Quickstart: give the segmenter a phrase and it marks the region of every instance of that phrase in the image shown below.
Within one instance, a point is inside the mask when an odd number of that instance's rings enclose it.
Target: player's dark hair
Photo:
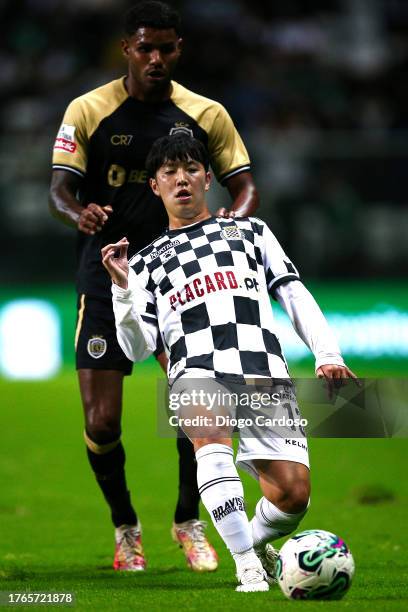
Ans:
[[[209,167],[209,159],[207,151],[202,142],[186,134],[177,134],[158,138],[153,144],[146,159],[146,167],[149,178],[154,178],[158,169],[168,161],[187,161],[191,160],[201,163],[207,172]]]
[[[176,10],[167,4],[158,0],[142,0],[127,11],[124,17],[124,33],[130,37],[141,27],[149,27],[157,29],[174,29],[179,36],[181,32],[181,26],[180,17]]]

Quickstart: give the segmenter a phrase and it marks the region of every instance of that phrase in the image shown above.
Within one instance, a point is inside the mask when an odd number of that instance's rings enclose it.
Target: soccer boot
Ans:
[[[264,570],[266,574],[266,579],[269,585],[271,585],[277,582],[276,573],[276,568],[277,562],[279,555],[279,553],[271,544],[267,544],[259,548],[255,548],[255,552],[262,564]]]
[[[238,575],[237,573],[237,578],[240,583],[235,590],[238,592],[265,592],[269,590],[269,585],[266,579],[266,575],[261,563],[252,562],[242,569]]]
[[[141,536],[141,523],[135,526],[127,525],[121,525],[115,529],[115,539],[116,543],[113,569],[121,571],[142,571],[146,569],[146,562],[142,545]]]
[[[216,570],[218,566],[218,556],[214,549],[207,539],[204,532],[208,524],[204,521],[200,521],[196,519],[192,519],[178,524],[174,523],[171,530],[172,538],[183,550],[188,564],[194,572],[210,572]]]

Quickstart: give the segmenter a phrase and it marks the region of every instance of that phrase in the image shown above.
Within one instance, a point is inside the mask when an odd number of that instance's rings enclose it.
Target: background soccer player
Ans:
[[[317,376],[331,379],[356,378],[345,365],[335,339],[314,299],[300,281],[296,270],[267,226],[257,218],[227,220],[210,216],[205,197],[210,185],[207,154],[201,143],[189,136],[162,137],[155,142],[146,162],[153,192],[162,199],[169,218],[169,229],[132,259],[128,267],[126,238],[102,249],[103,262],[113,281],[113,302],[119,343],[128,357],[136,361],[146,358],[155,348],[160,331],[170,352],[168,376],[176,393],[188,392],[196,377],[206,380],[209,388],[220,389],[212,381],[219,378],[225,390],[238,385],[244,390],[246,378],[289,379],[289,374],[275,330],[268,294],[277,298],[289,315],[296,330],[315,355]],[[230,427],[221,428],[184,429],[193,441],[198,465],[197,476],[201,497],[219,533],[235,559],[240,591],[266,591],[273,578],[275,551],[267,542],[290,533],[296,528],[307,509],[310,491],[308,451],[306,441],[291,440],[287,434],[277,438],[270,429],[266,437],[241,439],[236,462],[258,479],[263,495],[257,505],[255,515],[249,524],[245,510],[242,484],[234,465]]]
[[[232,214],[243,215],[252,213],[257,206],[258,198],[251,175],[247,152],[228,114],[220,104],[189,91],[171,79],[181,52],[180,24],[178,15],[163,2],[141,2],[127,13],[122,48],[128,67],[127,76],[113,81],[76,99],[68,106],[54,146],[53,169],[50,197],[51,209],[60,220],[78,229],[78,322],[75,341],[78,375],[85,416],[85,438],[89,461],[110,509],[116,532],[115,570],[144,570],[145,562],[137,516],[131,502],[125,479],[125,455],[121,439],[121,424],[123,376],[131,373],[132,365],[117,343],[111,302],[109,277],[101,265],[100,250],[103,245],[117,240],[126,232],[132,252],[136,252],[161,232],[167,221],[165,210],[146,182],[145,159],[153,141],[159,136],[179,131],[196,136],[207,147],[214,173],[228,189],[233,200]],[[217,559],[203,532],[203,523],[197,520],[199,497],[196,481],[196,466],[192,446],[188,440],[180,438],[177,443],[180,456],[179,470],[180,480],[173,536],[184,548],[189,565],[199,571],[216,569]],[[163,352],[157,359],[165,365]]]

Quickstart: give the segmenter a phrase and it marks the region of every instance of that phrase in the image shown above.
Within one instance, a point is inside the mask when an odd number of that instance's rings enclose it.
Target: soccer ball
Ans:
[[[277,565],[277,574],[278,583],[285,596],[291,599],[341,599],[350,587],[355,567],[352,555],[344,541],[334,534],[323,530],[306,530],[292,537],[281,548]]]

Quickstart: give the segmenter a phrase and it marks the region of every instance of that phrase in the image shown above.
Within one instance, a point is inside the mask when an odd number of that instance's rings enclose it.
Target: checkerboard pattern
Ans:
[[[269,297],[281,283],[299,279],[298,273],[265,223],[257,218],[225,219],[214,217],[178,230],[167,231],[129,261],[138,279],[137,308],[146,324],[158,326],[170,356],[169,377],[173,378],[186,370],[204,370],[206,376],[214,376],[241,383],[245,377],[288,377],[288,371],[275,330],[272,310]]]

